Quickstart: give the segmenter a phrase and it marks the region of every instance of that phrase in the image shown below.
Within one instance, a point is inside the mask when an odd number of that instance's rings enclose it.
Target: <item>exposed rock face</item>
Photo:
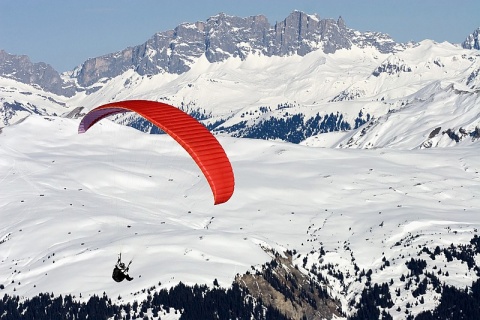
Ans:
[[[251,295],[257,299],[261,299],[264,304],[275,308],[290,319],[331,319],[335,316],[342,316],[340,310],[340,303],[329,297],[327,291],[314,280],[310,278],[293,265],[291,253],[287,253],[285,257],[277,253],[274,253],[274,259],[262,267],[262,270],[257,270],[255,274],[249,273],[237,277],[236,281],[239,285],[248,289]]]
[[[35,85],[47,91],[61,95],[70,96],[74,94],[75,90],[72,86],[68,86],[61,78],[58,72],[53,69],[50,65],[42,62],[36,63],[32,63],[27,55],[13,55],[8,53],[3,50],[0,50],[0,76],[13,79],[23,83]]]
[[[382,74],[394,75],[403,72],[412,72],[412,68],[410,66],[406,65],[405,61],[395,56],[391,56],[373,71],[372,75],[376,77],[380,76]]]
[[[35,84],[47,91],[66,96],[71,96],[77,91],[86,88],[103,79],[110,79],[132,69],[141,75],[165,73],[181,74],[187,71],[197,58],[203,55],[212,63],[223,61],[234,56],[243,59],[252,54],[260,54],[268,56],[282,56],[296,54],[303,56],[315,50],[322,50],[326,53],[332,53],[340,49],[349,49],[354,44],[361,47],[374,46],[382,52],[393,52],[398,45],[388,35],[376,32],[363,33],[347,28],[343,19],[321,19],[316,15],[311,15],[295,10],[284,20],[271,25],[265,16],[260,15],[243,18],[221,14],[208,18],[206,22],[184,23],[171,30],[157,33],[145,43],[116,52],[89,59],[72,72],[71,77],[73,81],[69,83],[63,80],[58,73],[50,65],[43,63],[31,63],[28,57],[12,55],[0,50],[0,76],[10,77],[24,83]],[[74,82],[80,86],[75,89]]]
[[[341,17],[336,21],[332,19],[321,19],[317,16],[295,11],[284,20],[276,23],[272,28],[265,16],[261,15],[244,18],[229,16],[222,13],[210,18],[205,22],[187,23],[179,25],[173,30],[158,33],[142,45],[127,48],[122,51],[87,60],[75,73],[78,83],[83,86],[88,86],[105,77],[110,78],[118,75],[129,69],[133,69],[141,75],[156,74],[164,72],[180,74],[188,71],[194,60],[204,54],[208,60],[213,63],[226,60],[231,57],[238,57],[242,59],[251,54],[262,54],[268,56],[281,56],[295,54],[303,56],[315,50],[322,50],[327,53],[332,53],[339,49],[349,48],[354,44],[361,46],[375,46],[381,51],[391,52],[397,44],[388,36],[380,33],[362,33],[347,28]]]
[[[480,26],[479,28],[475,30],[472,34],[470,34],[462,44],[462,47],[466,49],[475,49],[480,50]]]

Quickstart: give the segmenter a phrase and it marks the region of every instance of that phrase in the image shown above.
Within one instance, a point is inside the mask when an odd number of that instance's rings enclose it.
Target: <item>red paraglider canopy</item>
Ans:
[[[190,155],[200,168],[205,176],[209,184],[214,196],[214,204],[220,204],[229,200],[233,193],[234,189],[234,176],[231,164],[224,150],[218,141],[209,130],[195,119],[186,113],[170,105],[161,102],[141,100],[130,100],[106,104],[98,107],[87,113],[81,121],[78,130],[79,133],[84,133],[92,126],[103,118],[119,113],[130,112],[135,112],[149,121],[161,129],[168,134],[180,144]]]

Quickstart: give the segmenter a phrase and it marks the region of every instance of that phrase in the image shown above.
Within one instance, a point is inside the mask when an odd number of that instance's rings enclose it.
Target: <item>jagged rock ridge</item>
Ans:
[[[27,55],[13,55],[8,53],[3,50],[0,50],[0,76],[16,80],[17,81],[39,87],[47,91],[61,95],[68,96],[73,96],[75,90],[73,86],[70,86],[63,81],[59,73],[51,66],[42,62],[36,63],[32,63]]]
[[[81,86],[88,86],[105,77],[109,78],[119,75],[129,69],[133,69],[141,75],[156,74],[164,72],[180,74],[189,70],[194,60],[204,54],[211,63],[223,61],[231,57],[238,57],[243,59],[250,54],[260,54],[268,56],[282,56],[296,54],[303,56],[310,52],[320,49],[327,53],[332,53],[339,49],[349,48],[354,44],[361,46],[374,46],[382,52],[391,52],[397,44],[391,38],[384,34],[371,32],[362,33],[347,28],[343,19],[321,19],[316,15],[310,15],[296,10],[284,20],[271,26],[265,16],[261,15],[242,18],[227,15],[222,13],[210,18],[205,22],[185,23],[178,26],[173,30],[157,33],[150,39],[142,45],[127,48],[122,51],[90,59],[77,69],[74,74]]]
[[[466,49],[475,49],[480,50],[480,27],[479,27],[471,34],[470,34],[462,44],[462,47]]]

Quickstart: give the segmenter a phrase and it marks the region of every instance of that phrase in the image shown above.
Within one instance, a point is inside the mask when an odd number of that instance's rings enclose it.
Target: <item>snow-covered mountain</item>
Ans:
[[[386,35],[379,33],[362,33],[347,28],[341,16],[338,20],[328,19],[321,19],[316,15],[310,15],[296,10],[284,20],[271,26],[266,17],[261,15],[242,18],[221,14],[211,17],[205,22],[185,23],[178,26],[174,29],[156,34],[144,44],[126,49],[122,51],[87,60],[73,74],[81,86],[89,86],[104,78],[112,78],[121,74],[130,69],[134,69],[139,75],[152,75],[165,73],[180,74],[189,71],[197,59],[203,56],[211,63],[222,62],[231,58],[238,58],[242,60],[252,55],[273,56],[288,56],[293,54],[304,56],[313,51],[320,50],[326,53],[333,53],[340,49],[348,49],[355,45],[362,47],[367,46],[374,46],[382,52],[391,52],[398,45]]]
[[[0,292],[27,300],[45,292],[85,302],[103,296],[115,317],[176,319],[187,316],[190,308],[178,303],[174,290],[188,290],[177,284],[208,284],[198,296],[204,298],[236,283],[240,291],[233,291],[252,311],[251,317],[326,319],[335,318],[434,319],[451,318],[478,306],[473,298],[479,295],[479,168],[477,144],[480,133],[480,53],[472,48],[426,40],[419,43],[397,44],[383,33],[362,33],[345,27],[345,22],[296,12],[272,27],[263,16],[240,18],[223,14],[157,34],[142,45],[86,61],[71,72],[60,75],[47,65],[32,63],[29,59],[1,52],[0,95],[0,184]],[[218,136],[233,164],[237,188],[230,202],[214,207],[208,185],[188,155],[166,135],[147,135],[124,124],[150,132],[150,125],[131,115],[102,121],[84,135],[76,134],[80,116],[100,104],[127,99],[159,100],[176,106],[195,116]],[[115,284],[109,276],[119,251],[132,262],[134,282]],[[11,314],[26,307],[7,299],[0,303],[0,314]],[[56,305],[46,296],[41,308],[43,317]],[[161,292],[161,313],[151,305]],[[129,309],[136,300],[146,311]],[[28,303],[30,313],[38,300]]]
[[[0,73],[2,77],[12,79],[22,83],[31,85],[35,88],[39,88],[52,93],[67,96],[72,96],[75,92],[75,87],[71,84],[65,83],[60,74],[49,65],[42,62],[36,63],[32,63],[28,57],[24,55],[16,55],[10,54],[0,49]]]
[[[314,148],[288,143],[226,137],[219,138],[232,162],[236,177],[236,190],[231,201],[215,207],[208,185],[187,153],[166,135],[150,135],[104,120],[82,136],[77,134],[78,120],[59,117],[31,116],[20,123],[4,128],[0,136],[1,207],[0,244],[0,286],[2,293],[27,298],[43,292],[73,296],[84,301],[94,296],[106,295],[119,304],[141,302],[158,290],[174,286],[180,283],[213,285],[215,279],[220,286],[227,287],[234,281],[246,283],[261,279],[262,271],[277,253],[287,259],[280,265],[299,271],[295,283],[301,284],[300,274],[311,283],[318,283],[339,317],[353,316],[359,310],[373,306],[361,298],[367,293],[376,301],[373,307],[398,319],[430,310],[446,303],[441,296],[444,291],[469,287],[478,279],[478,244],[474,242],[480,222],[479,174],[480,164],[477,146],[410,150],[381,149],[373,150]],[[133,259],[131,270],[134,281],[120,284],[111,281],[111,272],[119,251],[126,260]],[[387,289],[380,294],[374,290],[386,285]],[[250,280],[248,273],[258,276]]]
[[[231,58],[221,62],[211,63],[204,55],[194,61],[189,71],[179,74],[141,75],[131,69],[116,77],[99,82],[69,98],[19,83],[11,79],[0,78],[3,121],[5,126],[23,117],[21,110],[28,113],[44,109],[46,114],[67,114],[74,110],[89,109],[107,102],[126,99],[139,99],[160,100],[175,105],[198,117],[215,132],[240,137],[280,140],[329,147],[333,146],[370,148],[387,147],[413,148],[442,146],[474,142],[478,136],[478,117],[477,113],[480,63],[478,52],[461,48],[451,44],[427,40],[395,53],[382,53],[374,47],[342,49],[330,54],[317,50],[305,55],[276,56],[252,55],[243,58]],[[137,119],[129,118],[122,121],[134,126]],[[401,131],[390,129],[399,126]]]
[[[220,14],[202,22],[180,25],[173,31],[158,33],[142,45],[88,60],[73,71],[62,75],[60,84],[57,76],[50,77],[57,89],[49,89],[48,77],[38,76],[37,67],[25,57],[20,58],[3,53],[2,75],[0,79],[2,122],[7,126],[30,113],[66,115],[74,116],[103,103],[123,99],[140,99],[161,100],[180,107],[203,121],[212,131],[232,136],[286,141],[321,146],[376,148],[385,147],[419,148],[451,145],[475,141],[478,136],[478,117],[476,113],[480,67],[478,51],[447,43],[438,43],[428,40],[415,44],[397,44],[385,34],[371,32],[363,33],[347,28],[343,20],[322,19],[299,12],[294,12],[282,22],[271,26],[264,16],[241,18]],[[117,121],[146,130],[152,129],[136,117]],[[402,128],[394,138],[384,134],[400,124]],[[423,125],[403,125],[412,122],[412,113]]]

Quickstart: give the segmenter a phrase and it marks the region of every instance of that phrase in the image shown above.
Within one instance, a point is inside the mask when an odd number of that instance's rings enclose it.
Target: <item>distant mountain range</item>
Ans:
[[[18,81],[19,82],[37,87],[49,92],[65,96],[72,96],[76,91],[74,87],[65,83],[60,74],[51,66],[43,62],[32,63],[28,56],[22,55],[16,55],[10,54],[3,50],[0,50],[0,76]]]
[[[243,18],[221,14],[208,18],[206,22],[184,23],[171,30],[157,33],[143,44],[99,57],[88,59],[72,72],[71,76],[81,88],[90,86],[103,78],[113,78],[132,68],[140,75],[152,75],[166,72],[176,74],[187,72],[196,59],[203,55],[212,63],[224,61],[231,57],[245,58],[250,55],[259,54],[267,56],[285,56],[296,54],[302,56],[319,49],[327,53],[333,53],[340,49],[348,49],[355,45],[360,47],[373,46],[381,52],[394,52],[397,45],[388,35],[377,32],[369,32],[363,33],[347,28],[342,18],[335,19],[321,19],[317,16],[295,11],[284,20],[272,26],[264,15]],[[36,84],[48,91],[70,97],[74,92],[70,83],[62,81],[59,74],[50,66],[44,63],[31,63],[28,57],[11,55],[0,50],[0,74],[25,83]]]
[[[479,28],[462,44],[440,43],[430,40],[400,45],[383,33],[364,33],[347,28],[343,19],[323,19],[297,11],[272,27],[263,16],[240,18],[219,14],[204,22],[188,23],[155,35],[142,45],[87,60],[72,71],[61,74],[45,63],[32,63],[29,58],[0,51],[0,169],[1,175],[0,290],[0,318],[4,319],[34,318],[183,319],[479,319],[480,275],[479,201],[480,161],[477,144],[480,139],[480,75]],[[191,114],[218,136],[234,166],[237,187],[231,201],[214,207],[207,183],[191,159],[172,138],[159,133],[148,121],[128,113],[99,123],[86,134],[76,134],[80,117],[98,105],[128,99],[143,99],[167,102]],[[125,259],[133,259],[130,283],[115,283],[110,274],[120,251]]]
[[[99,57],[89,59],[70,72],[60,74],[47,64],[31,62],[27,56],[16,56],[0,50],[0,107],[3,125],[9,125],[32,113],[74,117],[99,104],[129,98],[160,100],[171,103],[185,110],[201,120],[213,131],[233,136],[266,139],[278,139],[295,143],[310,143],[340,147],[379,147],[392,146],[392,141],[379,144],[378,139],[369,138],[368,130],[380,130],[383,123],[390,125],[392,114],[408,109],[426,110],[431,103],[451,99],[462,119],[452,123],[450,117],[422,128],[422,133],[415,127],[417,138],[402,147],[413,148],[452,145],[464,140],[476,140],[479,132],[476,115],[463,112],[465,96],[477,93],[480,69],[478,53],[471,50],[479,48],[479,28],[460,45],[440,44],[426,40],[420,43],[399,44],[385,34],[377,32],[361,32],[348,28],[343,19],[321,19],[316,15],[294,11],[284,20],[272,26],[263,15],[240,18],[221,13],[202,22],[184,23],[171,30],[157,33],[143,44]],[[116,120],[146,131],[152,131],[152,127],[141,119],[129,117]],[[343,136],[322,135],[329,132],[341,132]],[[469,98],[467,103],[477,103],[477,98]]]
[[[381,52],[392,52],[397,44],[385,34],[377,33],[361,33],[347,28],[341,16],[338,20],[328,19],[321,19],[317,16],[295,11],[284,20],[271,26],[266,17],[261,15],[242,18],[221,14],[211,17],[205,22],[187,23],[179,25],[175,29],[155,34],[151,39],[141,45],[125,49],[119,52],[87,60],[79,69],[75,71],[74,76],[82,86],[90,86],[102,78],[112,78],[121,74],[130,69],[134,69],[139,75],[152,75],[166,72],[175,74],[179,74],[189,71],[192,64],[203,54],[210,63],[221,62],[233,57],[237,57],[243,60],[249,55],[278,56],[288,56],[294,54],[302,56],[316,50],[321,50],[327,53],[333,53],[340,49],[349,49],[353,44],[362,47],[371,45]]]

